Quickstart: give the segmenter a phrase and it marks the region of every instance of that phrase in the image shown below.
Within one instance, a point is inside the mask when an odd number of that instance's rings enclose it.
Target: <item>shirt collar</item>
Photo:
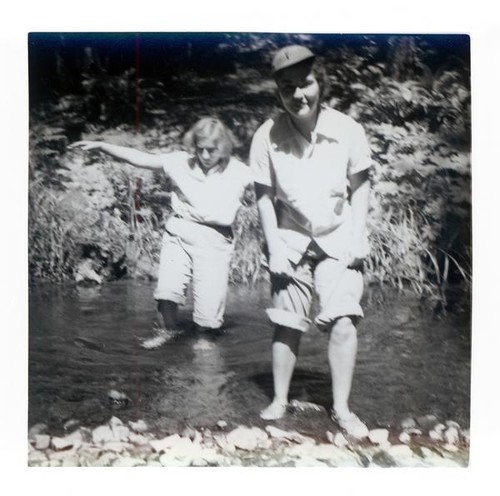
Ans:
[[[320,136],[332,140],[338,141],[341,135],[341,124],[340,120],[336,118],[336,111],[321,103],[321,105],[317,123],[313,133],[318,137]],[[286,114],[286,118],[289,129],[295,134],[300,135],[300,133],[296,128],[288,114]],[[287,139],[284,135],[283,138]]]
[[[192,169],[199,170],[199,172],[208,177],[213,174],[220,173],[224,172],[227,167],[229,163],[229,160],[225,162],[216,165],[210,169],[206,173],[202,167],[197,161],[195,156],[190,156],[189,163]]]

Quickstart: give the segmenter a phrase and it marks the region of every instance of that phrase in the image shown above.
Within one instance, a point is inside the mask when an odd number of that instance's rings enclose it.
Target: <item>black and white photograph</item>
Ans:
[[[500,441],[498,386],[500,341],[496,328],[498,266],[496,137],[498,108],[500,28],[493,9],[479,2],[462,6],[451,2],[324,2],[292,3],[211,1],[117,4],[89,0],[81,5],[54,0],[37,4],[20,1],[8,8],[0,30],[3,157],[2,330],[0,388],[2,392],[0,462],[4,492],[50,494],[177,492],[187,494],[313,494],[327,491],[412,496],[441,493],[466,494],[496,487],[496,448]]]
[[[105,33],[33,32],[28,35],[29,73],[29,208],[28,238],[29,292],[28,465],[42,467],[230,467],[468,467],[470,439],[472,241],[471,236],[471,92],[470,36],[463,34],[345,34],[222,32]]]

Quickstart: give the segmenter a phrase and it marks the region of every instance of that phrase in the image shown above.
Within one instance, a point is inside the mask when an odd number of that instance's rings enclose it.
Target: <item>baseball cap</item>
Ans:
[[[303,46],[299,45],[289,45],[277,51],[273,58],[272,63],[272,72],[275,73],[283,69],[291,66],[308,59],[315,57],[314,53],[309,49]]]

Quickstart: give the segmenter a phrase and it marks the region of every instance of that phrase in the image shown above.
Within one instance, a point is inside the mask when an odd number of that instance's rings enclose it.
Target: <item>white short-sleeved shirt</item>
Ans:
[[[362,126],[348,116],[322,105],[311,143],[300,134],[286,113],[280,113],[276,118],[268,120],[259,128],[254,136],[250,153],[250,165],[254,175],[254,182],[273,188],[279,228],[281,237],[289,249],[289,259],[298,262],[312,239],[331,257],[342,259],[346,256],[352,237],[351,209],[348,197],[351,176],[370,167],[371,159],[368,143]]]
[[[233,223],[246,187],[253,182],[253,177],[249,167],[232,156],[226,165],[217,165],[205,173],[192,156],[184,151],[177,151],[163,155],[163,169],[172,182],[172,193],[171,202],[174,213],[185,219],[197,222],[227,226]]]

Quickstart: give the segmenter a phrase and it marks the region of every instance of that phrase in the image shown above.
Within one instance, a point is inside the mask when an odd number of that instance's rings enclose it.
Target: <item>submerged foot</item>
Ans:
[[[169,341],[173,339],[177,333],[174,331],[166,329],[156,329],[153,336],[144,340],[140,344],[140,346],[145,349],[155,349],[159,348]]]
[[[357,415],[352,412],[341,416],[332,411],[331,416],[332,421],[336,423],[345,433],[357,439],[362,439],[368,436],[369,431],[366,425],[361,421]]]
[[[205,338],[200,338],[194,343],[193,348],[194,350],[199,351],[206,351],[211,350],[216,348],[216,346],[211,340],[203,339]]]
[[[286,414],[287,404],[276,401],[273,401],[270,405],[260,412],[260,418],[264,420],[276,420],[281,418]]]

